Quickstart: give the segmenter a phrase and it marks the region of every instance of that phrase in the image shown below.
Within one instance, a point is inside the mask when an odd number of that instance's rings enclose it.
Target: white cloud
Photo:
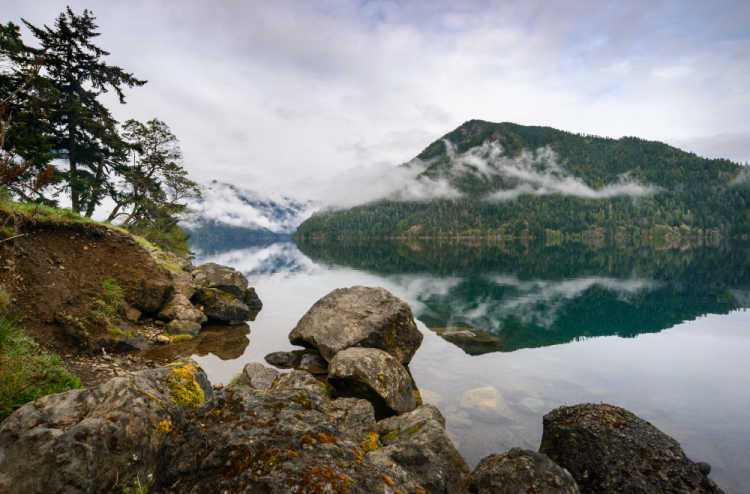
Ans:
[[[584,0],[573,5],[542,2],[294,2],[157,2],[138,0],[125,4],[71,0],[73,9],[93,8],[100,26],[99,44],[113,53],[109,59],[150,82],[145,86],[128,92],[128,106],[111,105],[117,119],[159,117],[168,123],[181,140],[188,171],[200,181],[217,179],[259,190],[277,189],[304,196],[311,181],[333,180],[348,170],[380,163],[401,163],[462,122],[472,118],[551,126],[567,130],[615,137],[630,135],[669,141],[720,134],[746,132],[750,100],[750,2],[735,1],[722,6],[665,2],[624,2],[616,5]],[[9,0],[2,5],[6,19],[16,21],[22,16],[36,24],[51,24],[64,5],[52,0],[38,1]]]

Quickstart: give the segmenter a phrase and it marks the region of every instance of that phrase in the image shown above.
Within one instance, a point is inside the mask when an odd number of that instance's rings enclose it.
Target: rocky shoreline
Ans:
[[[302,351],[269,353],[266,362],[291,371],[284,372],[257,362],[246,363],[242,373],[228,387],[212,386],[201,368],[190,360],[121,375],[95,387],[46,396],[20,408],[0,425],[0,492],[123,492],[137,485],[148,485],[148,492],[384,493],[599,492],[722,492],[708,477],[710,466],[689,460],[676,441],[625,409],[605,404],[585,404],[558,408],[543,416],[544,433],[538,452],[517,449],[484,458],[472,472],[448,436],[442,414],[432,405],[423,404],[407,365],[423,340],[407,304],[381,288],[356,287],[335,290],[312,306],[289,335],[290,342],[306,347]],[[248,289],[236,271],[210,267],[220,277],[209,277],[201,290],[222,290],[240,301]],[[215,293],[200,300],[232,300]],[[226,286],[245,287],[236,295]]]

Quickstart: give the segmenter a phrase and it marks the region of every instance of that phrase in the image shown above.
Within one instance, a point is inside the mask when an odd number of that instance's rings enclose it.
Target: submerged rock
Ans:
[[[542,441],[539,451],[546,454],[559,465],[567,469],[576,480],[582,492],[665,493],[723,493],[701,470],[700,466],[687,458],[677,441],[662,432],[648,422],[622,408],[605,404],[580,404],[556,408],[544,416]]]
[[[171,320],[167,325],[167,329],[171,334],[186,335],[195,336],[199,334],[202,327],[200,323],[196,321],[186,320]]]
[[[375,408],[376,416],[380,417],[407,412],[412,410],[417,406],[413,381],[407,370],[393,356],[379,349],[354,347],[338,352],[330,362],[328,373],[329,382],[341,395],[365,398],[372,402]]]
[[[336,353],[350,347],[365,347],[382,349],[395,357],[403,364],[407,364],[421,343],[423,336],[416,327],[411,310],[407,304],[384,289],[359,286],[344,288],[334,290],[316,302],[301,319],[289,335],[290,343],[317,349],[329,363]]]
[[[569,472],[555,463],[544,454],[518,448],[513,448],[505,453],[498,455],[490,455],[482,459],[467,480],[466,492],[473,494],[491,494],[500,492],[510,494],[526,494],[530,492],[537,494],[580,494],[578,485]]]
[[[163,448],[171,432],[180,428],[188,421],[186,412],[194,413],[200,406],[209,407],[213,402],[213,391],[202,370],[190,361],[173,366],[139,372],[132,376],[115,378],[99,386],[46,396],[17,410],[0,425],[0,491],[6,494],[38,492],[57,492],[72,493],[109,492],[115,484],[124,485],[136,477],[143,479],[154,474]]]
[[[456,449],[446,432],[444,418],[436,407],[429,405],[423,405],[413,411],[379,421],[376,428],[379,438],[379,447],[366,455],[376,464],[393,471],[398,479],[410,486],[416,492],[418,485],[427,492],[436,494],[460,492],[469,469],[464,459]]]

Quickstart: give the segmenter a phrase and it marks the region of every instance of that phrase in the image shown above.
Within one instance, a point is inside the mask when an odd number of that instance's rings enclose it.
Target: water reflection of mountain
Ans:
[[[298,249],[292,242],[269,242],[251,245],[240,248],[217,252],[208,255],[199,252],[196,260],[197,264],[212,262],[224,265],[233,266],[247,276],[252,277],[283,273],[290,274],[308,271],[312,264]]]
[[[749,307],[747,294],[750,287],[750,258],[746,247],[731,247],[657,251],[653,250],[593,249],[578,245],[555,246],[489,245],[480,246],[394,243],[338,244],[305,244],[300,248],[314,260],[346,265],[381,275],[400,286],[418,302],[415,311],[418,318],[440,335],[472,354],[551,345],[588,337],[612,335],[632,337],[642,333],[657,332],[705,314],[723,314],[741,307]]]

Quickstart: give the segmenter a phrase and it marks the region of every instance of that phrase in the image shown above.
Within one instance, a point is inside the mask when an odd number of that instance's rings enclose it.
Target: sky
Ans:
[[[76,13],[87,7],[95,14],[101,35],[96,43],[111,53],[107,60],[150,82],[127,92],[127,105],[105,98],[118,120],[161,118],[180,139],[187,171],[201,183],[214,179],[259,191],[280,192],[302,198],[320,199],[341,176],[368,176],[413,158],[431,142],[471,118],[536,125],[618,138],[626,135],[664,141],[703,155],[750,163],[750,1],[504,1],[215,1],[90,1],[2,0],[2,22],[24,19],[36,25],[51,24],[68,2]]]

